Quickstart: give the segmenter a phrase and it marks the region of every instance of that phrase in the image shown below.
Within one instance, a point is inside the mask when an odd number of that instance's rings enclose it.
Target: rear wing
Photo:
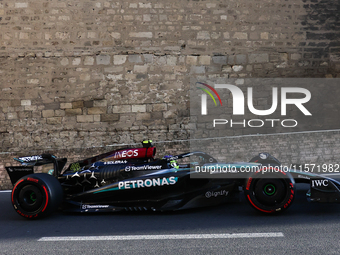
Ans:
[[[34,167],[49,164],[53,164],[53,171],[52,175],[56,177],[58,177],[65,165],[67,161],[67,159],[66,158],[62,158],[58,159],[56,156],[49,154],[43,154],[41,155],[26,156],[24,157],[15,158],[13,159],[17,161],[23,166],[14,166],[6,167],[7,172],[10,178],[13,185],[21,178],[26,175],[31,174],[34,172]]]
[[[56,156],[49,154],[44,154],[40,155],[28,156],[16,158],[13,159],[15,160],[22,164],[24,166],[38,166],[47,164],[54,163],[54,159],[56,159]]]

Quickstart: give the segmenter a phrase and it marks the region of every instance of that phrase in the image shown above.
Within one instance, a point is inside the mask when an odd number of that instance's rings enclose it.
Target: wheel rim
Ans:
[[[269,179],[263,178],[265,179],[260,179],[255,186],[254,193],[254,195],[259,202],[264,205],[269,206],[274,206],[279,204],[283,202],[283,201],[286,197],[286,185],[284,184],[284,180],[280,179]]]
[[[29,185],[25,186],[19,191],[18,202],[21,208],[25,211],[29,213],[33,213],[39,210],[42,206],[45,200],[43,193],[37,186],[33,185]]]
[[[30,205],[34,204],[36,202],[37,198],[37,194],[33,191],[29,192],[31,191],[27,191],[27,193],[26,191],[23,198],[26,203]]]
[[[275,195],[276,189],[275,185],[274,185],[270,183],[271,184],[267,184],[264,188],[264,193],[269,196],[272,196],[274,193]]]

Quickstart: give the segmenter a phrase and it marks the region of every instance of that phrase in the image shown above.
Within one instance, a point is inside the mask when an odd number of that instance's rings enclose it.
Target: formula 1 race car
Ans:
[[[112,151],[90,158],[72,163],[63,171],[67,158],[58,158],[50,154],[46,154],[16,158],[22,166],[5,167],[14,186],[11,196],[12,203],[16,212],[25,218],[32,219],[46,216],[60,208],[64,211],[73,212],[87,212],[142,211],[147,210],[158,211],[177,210],[214,205],[226,202],[234,195],[243,189],[247,200],[252,207],[259,211],[266,213],[276,213],[284,211],[292,204],[295,194],[295,183],[299,182],[310,183],[310,189],[307,194],[309,201],[324,202],[338,202],[340,198],[339,191],[340,183],[335,180],[300,170],[290,169],[286,172],[280,168],[281,164],[277,159],[267,153],[262,153],[250,160],[250,163],[218,163],[216,159],[203,152],[192,152],[155,159],[156,149],[149,140],[142,143],[144,147],[138,148],[125,148]],[[53,168],[47,173],[34,173],[34,167],[53,163]],[[205,175],[201,176],[203,169],[233,169],[224,173],[210,172],[212,179]],[[257,169],[245,175],[242,169]],[[184,161],[183,165],[178,161]]]

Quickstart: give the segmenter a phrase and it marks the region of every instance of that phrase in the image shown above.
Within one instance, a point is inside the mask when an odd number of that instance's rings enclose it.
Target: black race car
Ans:
[[[216,159],[203,152],[193,152],[155,159],[156,149],[150,141],[144,141],[142,148],[125,148],[108,152],[94,157],[72,163],[63,171],[67,158],[57,158],[50,154],[46,154],[16,158],[22,166],[5,167],[14,186],[11,195],[12,204],[16,212],[25,218],[32,219],[46,216],[60,208],[64,211],[75,212],[146,211],[145,210],[159,211],[176,210],[214,205],[226,202],[243,189],[247,200],[252,207],[259,211],[266,213],[276,213],[284,211],[292,204],[295,196],[295,183],[299,182],[310,183],[310,189],[307,194],[309,201],[326,202],[338,202],[340,198],[339,191],[340,185],[339,181],[296,169],[283,170],[279,161],[267,153],[262,153],[250,160],[250,163],[218,163]],[[53,168],[47,173],[34,173],[34,167],[53,163]],[[211,175],[207,177],[206,169],[229,169],[225,172],[210,171]],[[245,175],[244,169],[257,169]]]

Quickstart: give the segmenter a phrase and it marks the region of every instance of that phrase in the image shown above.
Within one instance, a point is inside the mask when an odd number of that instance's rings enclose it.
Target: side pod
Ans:
[[[310,195],[309,200],[312,202],[321,202],[340,203],[340,183],[333,179],[315,177],[310,179]]]

